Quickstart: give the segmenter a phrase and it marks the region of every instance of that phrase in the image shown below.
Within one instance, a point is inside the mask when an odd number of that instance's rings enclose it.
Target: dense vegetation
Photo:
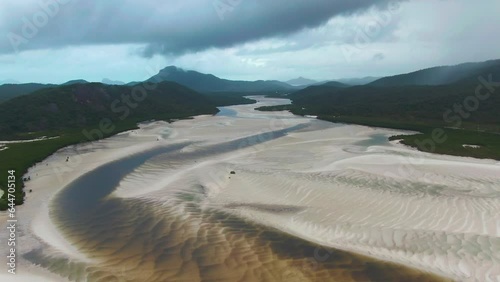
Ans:
[[[356,116],[391,119],[400,122],[410,122],[432,124],[436,123],[449,127],[470,127],[468,126],[496,129],[500,121],[500,115],[497,114],[497,110],[500,106],[500,90],[489,95],[484,99],[480,99],[475,96],[475,90],[478,84],[461,83],[445,86],[414,86],[381,88],[366,86],[358,86],[347,88],[331,88],[323,86],[313,87],[295,93],[289,96],[293,101],[294,105],[300,106],[300,113],[333,116]],[[456,122],[458,114],[455,105],[458,105],[465,113],[462,123]],[[486,90],[481,93],[488,93]]]
[[[58,136],[58,138],[35,142],[25,143],[7,144],[8,149],[0,151],[0,188],[5,191],[8,170],[16,169],[17,186],[16,195],[16,204],[21,205],[24,199],[23,184],[22,177],[33,164],[41,161],[61,148],[69,145],[108,137],[117,133],[135,128],[138,122],[154,119],[159,120],[168,120],[184,118],[201,114],[214,114],[218,112],[216,107],[244,103],[255,103],[241,95],[231,95],[227,93],[220,93],[212,95],[197,93],[190,89],[175,83],[165,82],[150,87],[146,92],[141,92],[139,88],[134,87],[106,85],[98,83],[82,84],[74,84],[39,90],[31,94],[11,99],[0,104],[0,140],[32,139],[43,136]],[[0,199],[0,210],[6,210],[7,204],[5,192]]]

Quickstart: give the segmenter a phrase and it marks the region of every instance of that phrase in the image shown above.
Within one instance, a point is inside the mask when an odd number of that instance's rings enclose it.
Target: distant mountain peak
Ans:
[[[172,65],[170,66],[168,66],[162,69],[163,70],[183,70],[182,68]]]
[[[80,84],[84,84],[89,83],[88,81],[81,79],[76,79],[78,80],[74,80],[66,81],[68,82],[61,84],[63,85],[67,85]]]
[[[302,77],[301,75],[300,77],[286,81],[284,82],[293,86],[300,86],[311,85],[317,83],[318,81]]]
[[[125,82],[120,81],[116,80],[112,80],[107,78],[104,78],[102,81],[103,84],[112,85],[125,85]]]
[[[179,72],[183,73],[184,72],[188,72],[184,69],[173,65],[169,66],[168,66],[159,71],[159,73],[166,72]]]
[[[159,73],[146,80],[149,82],[157,83],[165,81],[175,82],[200,92],[249,92],[272,91],[287,91],[293,88],[293,87],[285,83],[276,81],[266,81],[262,80],[256,81],[236,81],[220,78],[212,74],[207,74],[191,70],[187,70],[174,66],[168,66],[157,72]]]

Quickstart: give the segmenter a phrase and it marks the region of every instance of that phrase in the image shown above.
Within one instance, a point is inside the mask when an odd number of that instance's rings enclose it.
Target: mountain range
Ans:
[[[62,85],[30,83],[0,85],[0,140],[30,139],[42,136],[56,136],[60,138],[29,144],[22,143],[10,145],[8,150],[1,151],[2,159],[10,158],[9,165],[17,161],[20,154],[30,157],[15,164],[16,170],[23,174],[33,164],[45,158],[61,148],[75,143],[103,138],[125,130],[136,128],[138,122],[154,119],[159,120],[170,120],[204,114],[214,114],[219,111],[216,107],[255,102],[242,97],[251,94],[272,95],[284,95],[292,100],[292,105],[266,107],[270,110],[291,110],[294,114],[313,115],[328,121],[360,124],[419,131],[416,135],[397,136],[404,144],[435,153],[500,159],[499,126],[500,91],[494,89],[500,81],[500,59],[479,63],[468,63],[455,66],[437,67],[400,75],[378,79],[366,85],[351,86],[368,80],[317,82],[310,86],[295,86],[274,80],[262,81],[233,81],[194,71],[186,71],[173,66],[165,68],[147,81],[152,88],[141,101],[123,101],[124,97],[133,97],[136,82],[125,85],[108,85],[116,82],[100,83],[90,83],[84,80],[71,80]],[[436,150],[419,147],[420,141],[434,138],[436,129],[445,134],[449,141],[435,145]],[[463,109],[473,108],[466,120],[451,110],[460,104]],[[464,148],[463,144],[472,144],[480,147],[472,150]],[[293,83],[309,83],[313,81],[300,78]],[[22,190],[18,191],[18,204],[23,202]],[[481,99],[477,97],[478,85],[482,85]],[[5,198],[0,209],[6,209]]]
[[[459,128],[475,129],[479,126],[495,132],[500,132],[500,117],[497,112],[500,107],[500,90],[495,89],[500,87],[500,60],[491,60],[486,62],[461,64],[454,66],[437,67],[380,79],[366,85],[350,86],[336,82],[310,86],[286,96],[293,100],[293,105],[289,107],[294,113],[301,114],[322,116],[340,121],[340,117],[345,120],[363,119],[365,124],[372,124],[376,120],[383,120],[384,124],[393,123],[421,124],[433,126],[441,126]],[[467,112],[459,115],[457,108]]]
[[[315,87],[308,90],[315,93],[330,91],[328,87],[343,88],[355,85],[364,85],[380,87],[411,86],[424,85],[433,86],[450,84],[466,80],[476,81],[479,76],[485,77],[490,74],[500,73],[500,59],[476,63],[466,63],[453,66],[443,66],[430,68],[408,73],[378,79],[374,77],[339,79],[335,81],[324,81],[320,82],[302,77],[284,82],[273,80],[243,81],[237,81],[220,78],[211,74],[206,74],[191,70],[186,70],[173,66],[166,67],[146,81],[155,83],[164,82],[175,82],[201,93],[235,93],[262,94],[279,93],[283,94],[290,93],[309,87]],[[28,94],[41,89],[58,87],[60,85],[52,84],[28,83],[24,84],[8,84],[0,85],[0,103],[16,97]],[[61,85],[85,84],[90,82],[80,79],[67,82]],[[110,85],[123,85],[123,82],[103,79],[103,84]],[[131,82],[124,85],[129,86],[137,85],[142,82]]]
[[[500,59],[498,60],[491,60],[483,62],[467,63],[451,66],[442,66],[429,68],[404,74],[381,78],[369,84],[372,86],[397,86],[420,85],[443,85],[450,84],[464,80],[477,80],[477,78],[481,76],[485,77],[493,73],[500,74]]]
[[[286,91],[295,90],[294,87],[286,83],[275,80],[242,81],[237,81],[222,79],[211,74],[206,74],[190,70],[184,70],[174,66],[170,66],[163,69],[156,75],[155,75],[146,81],[156,83],[166,81],[175,82],[189,87],[197,91],[205,93],[210,92],[245,92]]]

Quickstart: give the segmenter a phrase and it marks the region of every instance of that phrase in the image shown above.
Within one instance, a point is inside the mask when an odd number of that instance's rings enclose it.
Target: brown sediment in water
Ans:
[[[196,195],[190,197],[184,193],[178,195],[177,199],[166,203],[161,203],[135,199],[108,198],[101,201],[95,209],[80,215],[54,210],[54,217],[66,238],[77,246],[79,250],[95,262],[90,264],[79,263],[50,254],[42,250],[33,251],[25,257],[56,273],[75,281],[289,281],[447,281],[446,279],[403,266],[317,245],[270,228],[254,224],[234,216],[212,208],[202,209],[196,201]]]

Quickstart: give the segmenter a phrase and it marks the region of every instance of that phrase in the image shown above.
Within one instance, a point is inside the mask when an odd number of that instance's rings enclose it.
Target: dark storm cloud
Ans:
[[[68,0],[27,0],[0,5],[0,37],[0,53],[8,53],[24,50],[100,44],[121,44],[130,43],[145,44],[145,48],[140,53],[145,56],[151,56],[155,54],[180,54],[204,50],[212,47],[223,48],[255,40],[293,33],[302,29],[321,25],[333,16],[354,13],[376,5],[385,7],[398,2],[386,0],[307,0],[275,0],[271,1],[257,0],[210,0],[206,1],[192,0],[167,1],[151,0],[147,1],[117,0],[100,1]],[[40,5],[46,2],[50,5]]]

